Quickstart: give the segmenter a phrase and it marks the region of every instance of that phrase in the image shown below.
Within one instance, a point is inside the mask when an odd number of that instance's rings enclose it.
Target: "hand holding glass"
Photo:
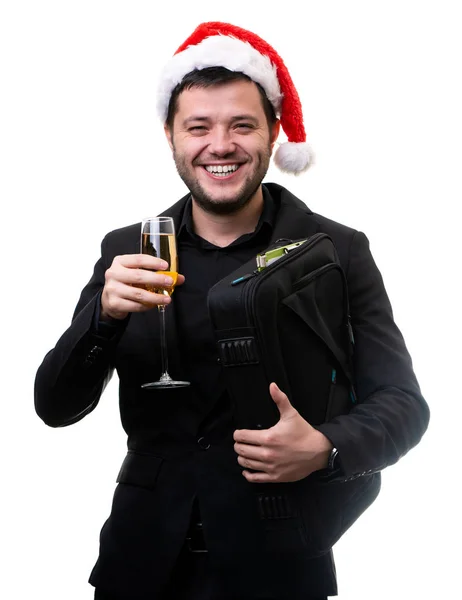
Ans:
[[[171,296],[174,290],[178,277],[178,260],[177,249],[173,219],[169,217],[155,217],[142,220],[141,232],[141,253],[150,255],[164,260],[169,264],[168,271],[158,271],[158,272],[173,279],[172,286],[159,288],[152,286],[147,286],[148,291]],[[168,360],[165,325],[165,305],[158,305],[158,309],[160,320],[161,354],[162,373],[158,381],[147,383],[140,386],[144,389],[171,388],[188,386],[190,382],[173,380],[168,373]]]

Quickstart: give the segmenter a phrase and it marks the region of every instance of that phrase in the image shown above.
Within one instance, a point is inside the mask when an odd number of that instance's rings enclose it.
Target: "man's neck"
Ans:
[[[263,195],[261,185],[260,187],[249,203],[236,213],[229,215],[222,215],[210,213],[205,211],[197,204],[193,197],[192,206],[192,217],[195,233],[202,238],[219,247],[224,247],[229,245],[244,234],[253,232],[257,225],[263,209]]]

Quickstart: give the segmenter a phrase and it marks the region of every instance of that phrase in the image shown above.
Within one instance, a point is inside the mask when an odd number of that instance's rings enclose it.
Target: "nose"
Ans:
[[[217,156],[223,157],[234,152],[235,150],[235,143],[232,136],[231,132],[226,128],[215,128],[211,133],[209,140],[209,151]]]

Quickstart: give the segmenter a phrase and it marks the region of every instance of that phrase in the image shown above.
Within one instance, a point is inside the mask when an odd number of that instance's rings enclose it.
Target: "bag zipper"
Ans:
[[[231,285],[234,286],[239,284],[244,283],[256,276],[261,275],[268,271],[276,266],[276,263],[280,264],[281,262],[287,261],[287,257],[293,256],[293,254],[298,252],[300,248],[305,248],[311,240],[309,239],[304,243],[290,251],[272,264],[260,270],[257,268],[252,272],[239,277],[231,282]],[[285,242],[290,242],[301,241],[299,240],[290,240],[285,238],[277,240],[273,245],[276,249],[278,243]],[[320,236],[324,237],[325,234],[319,234],[312,237],[317,239],[312,241],[312,246],[318,240]],[[273,249],[270,246],[269,250]]]
[[[231,285],[234,286],[245,282],[250,279],[259,274],[259,272],[256,268],[253,272],[240,277],[237,279],[231,282]]]

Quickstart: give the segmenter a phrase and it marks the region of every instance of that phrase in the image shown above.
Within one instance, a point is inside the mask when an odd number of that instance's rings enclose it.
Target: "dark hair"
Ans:
[[[237,72],[231,71],[223,67],[218,66],[205,68],[200,70],[196,69],[185,75],[180,83],[173,90],[170,98],[166,122],[168,127],[172,132],[174,118],[178,110],[178,98],[183,91],[196,87],[206,88],[223,84],[234,81],[254,81],[242,72]],[[261,97],[263,107],[270,131],[277,119],[274,109],[261,85],[255,82]]]

